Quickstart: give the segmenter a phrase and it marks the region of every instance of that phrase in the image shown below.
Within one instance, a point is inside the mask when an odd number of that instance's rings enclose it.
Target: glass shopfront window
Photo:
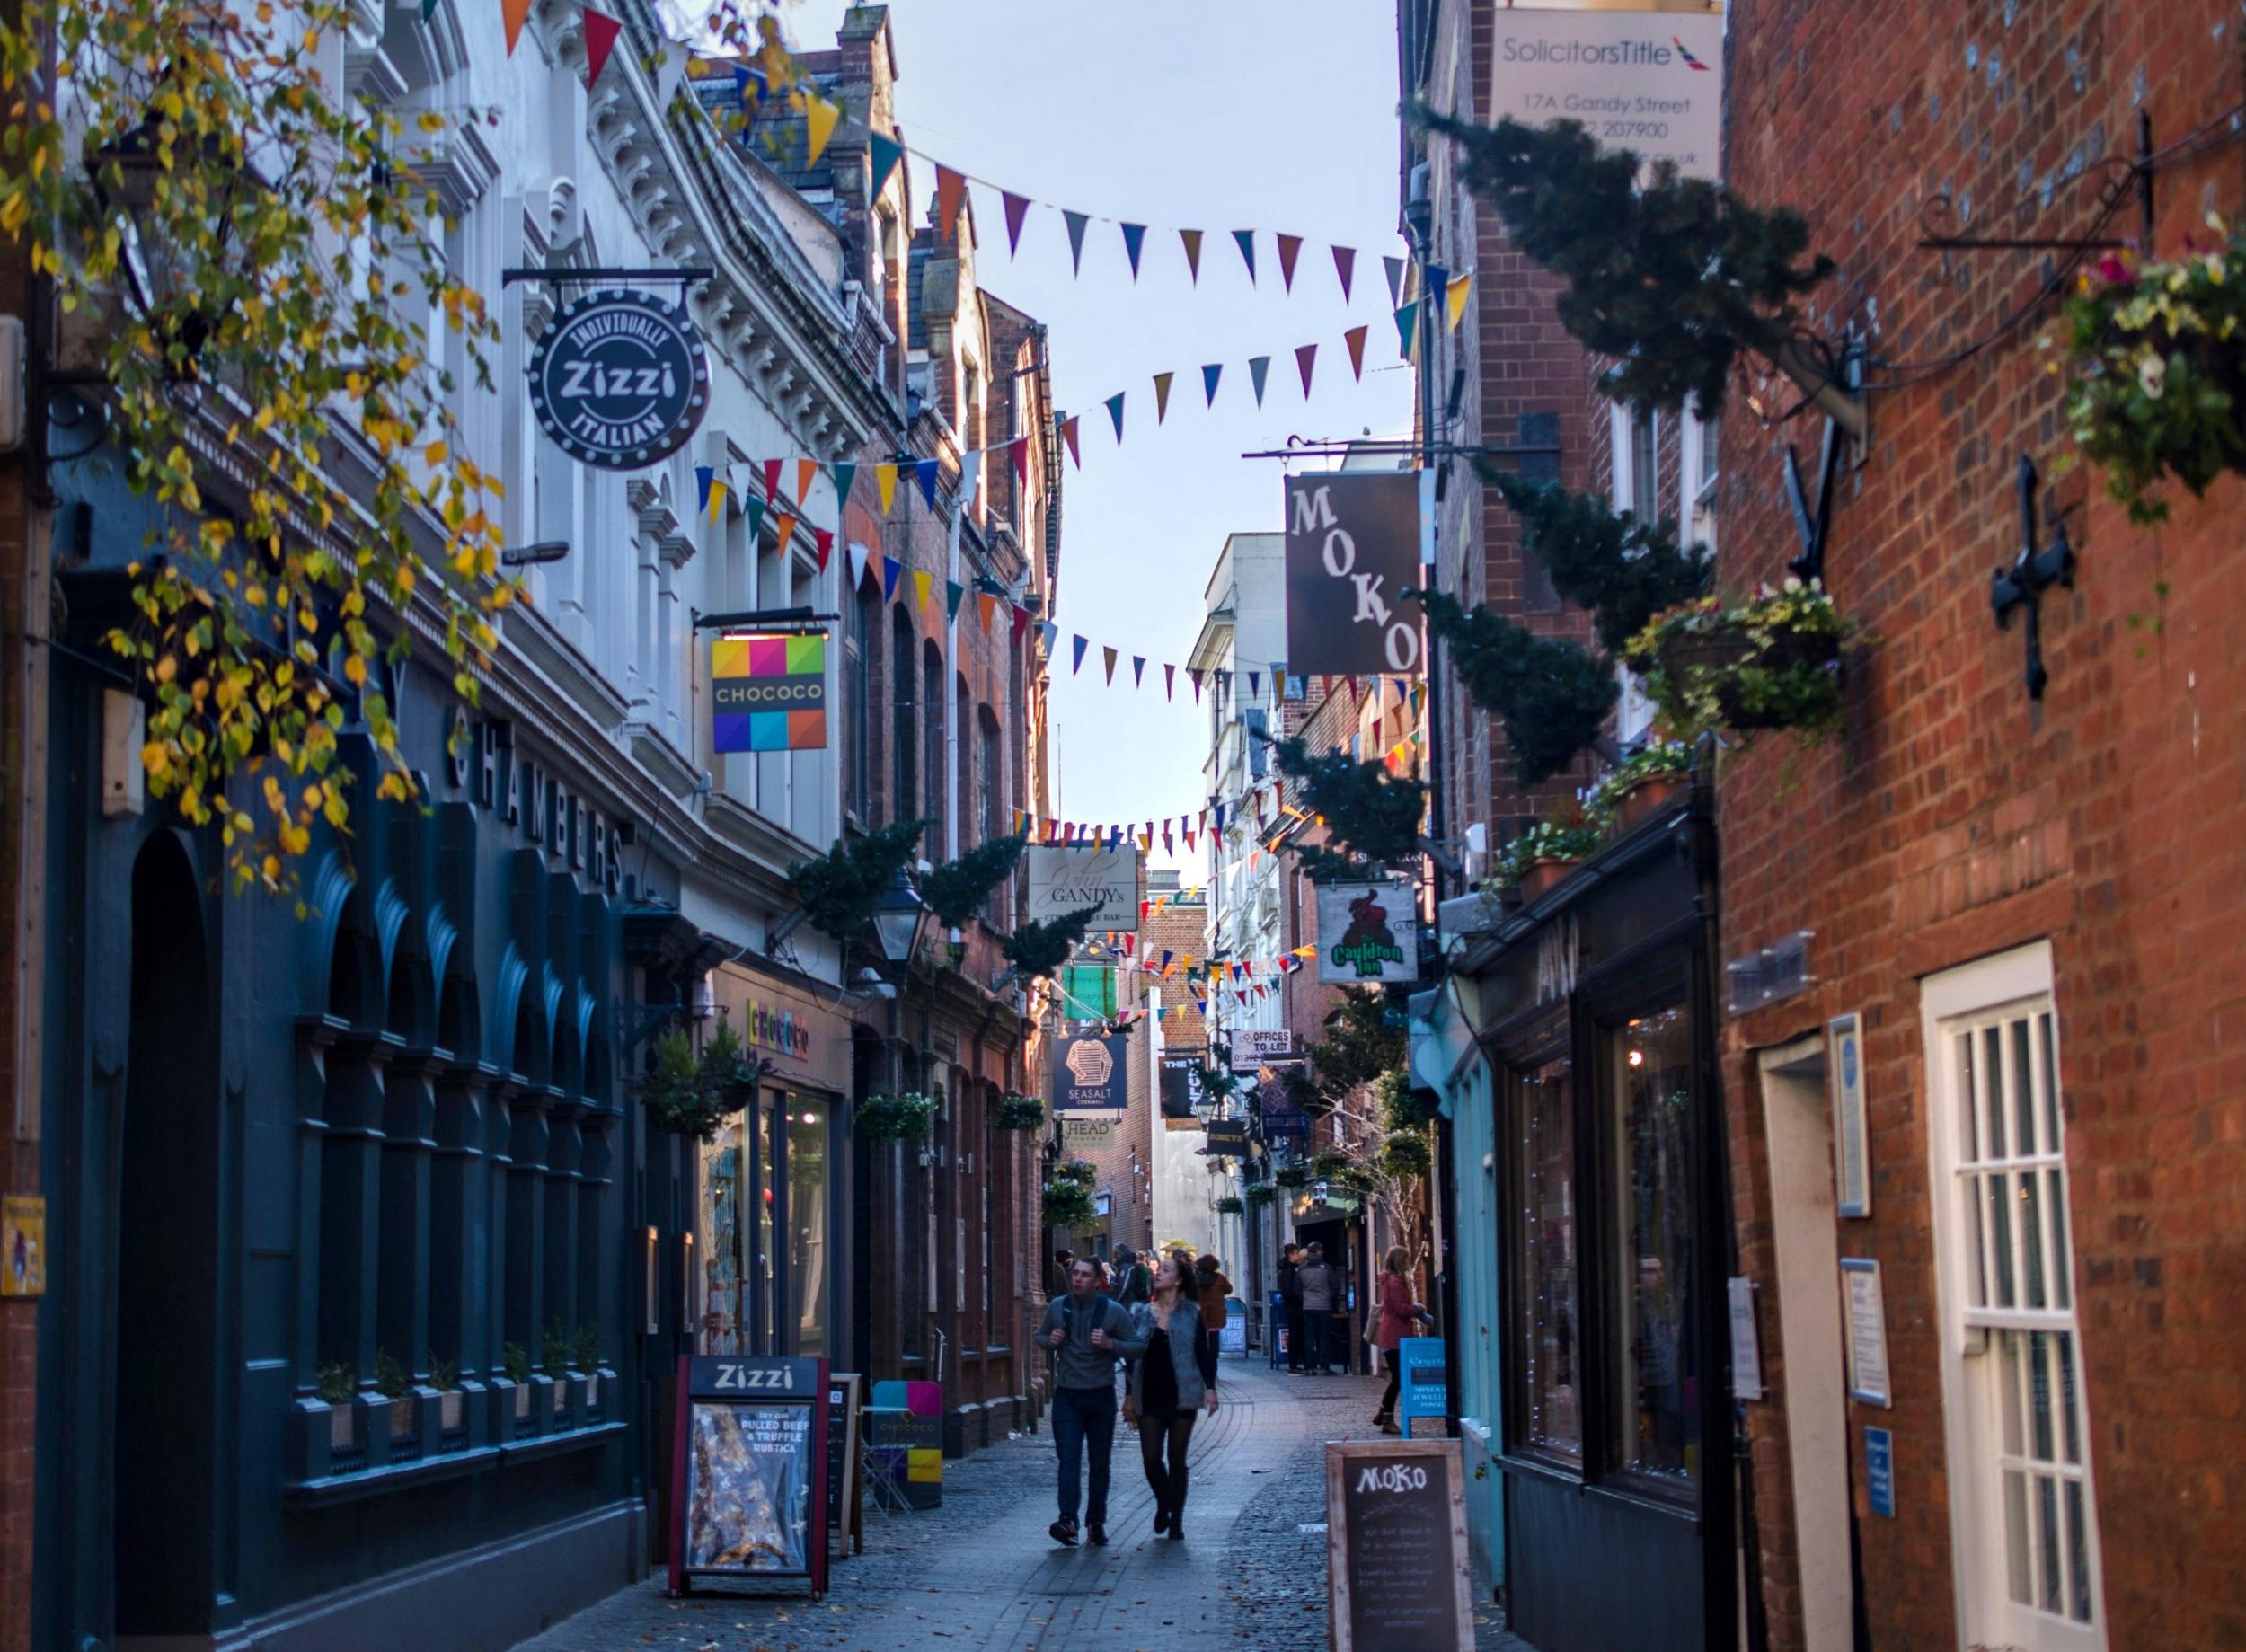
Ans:
[[[1571,1064],[1563,1055],[1508,1076],[1511,1197],[1507,1200],[1508,1252],[1515,1260],[1512,1341],[1517,1355],[1520,1400],[1516,1409],[1516,1447],[1555,1453],[1580,1462],[1583,1440],[1578,1381],[1580,1339],[1578,1322],[1578,1239],[1576,1217],[1574,1099]]]
[[[794,1327],[790,1352],[810,1357],[828,1353],[828,1152],[829,1109],[823,1100],[799,1094],[790,1100],[786,1130],[786,1166],[788,1241],[787,1263],[788,1297]]]
[[[1600,1040],[1612,1114],[1614,1156],[1610,1226],[1614,1379],[1610,1389],[1616,1467],[1628,1473],[1682,1483],[1700,1475],[1699,1383],[1702,1374],[1692,1295],[1697,1276],[1692,1161],[1693,1032],[1687,1011],[1679,1006],[1602,1028]]]

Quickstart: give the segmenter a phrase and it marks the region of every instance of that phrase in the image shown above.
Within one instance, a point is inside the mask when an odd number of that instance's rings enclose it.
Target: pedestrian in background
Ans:
[[[1057,1296],[1068,1291],[1074,1258],[1073,1252],[1066,1249],[1059,1249],[1054,1254],[1054,1278],[1048,1295]]]
[[[1380,1282],[1376,1344],[1387,1374],[1387,1382],[1375,1421],[1384,1434],[1401,1434],[1395,1417],[1401,1382],[1400,1341],[1429,1315],[1425,1304],[1415,1299],[1406,1275],[1409,1253],[1400,1245],[1387,1252]]]
[[[1313,1241],[1308,1246],[1306,1259],[1298,1266],[1296,1278],[1301,1298],[1304,1368],[1315,1374],[1331,1374],[1331,1324],[1339,1299],[1340,1282],[1332,1267],[1325,1261],[1322,1242]]]
[[[1304,1370],[1304,1344],[1302,1300],[1299,1279],[1299,1268],[1302,1253],[1300,1246],[1290,1243],[1283,1247],[1278,1271],[1278,1287],[1287,1346],[1287,1370],[1299,1375]]]
[[[1146,1266],[1137,1261],[1129,1247],[1118,1247],[1115,1255],[1115,1270],[1110,1294],[1117,1303],[1127,1308],[1148,1301],[1150,1278]]]
[[[1194,1262],[1194,1281],[1203,1331],[1203,1366],[1206,1378],[1212,1385],[1215,1382],[1221,1334],[1228,1321],[1228,1300],[1234,1287],[1222,1272],[1219,1259],[1212,1253],[1204,1253]]]
[[[1172,1253],[1163,1259],[1153,1280],[1149,1301],[1131,1309],[1135,1333],[1143,1349],[1128,1374],[1126,1415],[1135,1418],[1139,1430],[1143,1465],[1156,1503],[1154,1530],[1176,1541],[1183,1538],[1182,1519],[1188,1488],[1188,1452],[1194,1422],[1203,1410],[1213,1415],[1219,1406],[1213,1374],[1205,1376],[1200,1354],[1201,1319],[1195,1271]]]
[[[1094,1545],[1106,1544],[1105,1518],[1117,1411],[1115,1369],[1117,1358],[1138,1356],[1145,1345],[1129,1312],[1099,1293],[1100,1266],[1092,1257],[1074,1261],[1068,1295],[1048,1303],[1039,1340],[1052,1351],[1054,1375],[1053,1431],[1058,1460],[1059,1516],[1048,1530],[1063,1546],[1075,1545],[1083,1458],[1090,1454],[1089,1490],[1083,1501],[1086,1539]]]

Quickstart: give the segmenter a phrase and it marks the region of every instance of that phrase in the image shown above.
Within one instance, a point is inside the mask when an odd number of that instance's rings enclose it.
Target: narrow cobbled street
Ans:
[[[1186,1542],[1178,1545],[1152,1533],[1153,1504],[1130,1434],[1118,1430],[1108,1548],[1058,1549],[1048,1538],[1056,1479],[1051,1434],[1025,1435],[947,1465],[942,1508],[919,1514],[866,1514],[866,1552],[836,1566],[829,1598],[815,1603],[800,1587],[668,1598],[659,1577],[559,1624],[518,1652],[623,1652],[643,1646],[717,1648],[721,1652],[917,1652],[940,1645],[971,1652],[1168,1652],[1169,1648],[1256,1648],[1261,1652],[1312,1652],[1328,1646],[1322,1442],[1370,1436],[1379,1383],[1368,1378],[1292,1378],[1253,1357],[1223,1362],[1221,1410],[1195,1431]],[[1527,1649],[1501,1630],[1494,1609],[1477,1613],[1477,1648]]]

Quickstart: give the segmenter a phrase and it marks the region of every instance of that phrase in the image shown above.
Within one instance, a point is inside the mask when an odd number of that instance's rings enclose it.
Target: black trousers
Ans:
[[[1143,1467],[1158,1507],[1175,1517],[1181,1516],[1188,1491],[1188,1448],[1198,1412],[1187,1409],[1167,1418],[1142,1417],[1139,1425]]]
[[[1387,1380],[1377,1415],[1381,1418],[1393,1420],[1400,1392],[1400,1349],[1391,1348],[1381,1350],[1381,1356],[1387,1374]]]

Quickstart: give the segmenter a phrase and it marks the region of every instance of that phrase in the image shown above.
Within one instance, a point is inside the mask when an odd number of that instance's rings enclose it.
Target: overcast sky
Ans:
[[[1058,212],[1031,207],[1018,260],[1009,260],[999,199],[975,190],[983,286],[1050,324],[1054,393],[1062,409],[1082,412],[1083,469],[1066,473],[1055,693],[1059,814],[1103,824],[1198,812],[1207,725],[1182,676],[1209,572],[1227,533],[1278,529],[1283,465],[1239,456],[1288,439],[1409,432],[1410,375],[1400,367],[1382,257],[1403,252],[1396,228],[1395,8],[1369,0],[1133,0],[1128,5],[1059,0],[894,0],[899,121],[908,146],[1036,199],[1149,226],[1140,279],[1134,285],[1116,225],[1094,220],[1086,231],[1082,277],[1072,278],[1067,233]],[[783,13],[799,48],[830,46],[846,0],[801,0]],[[1305,237],[1291,296],[1281,285],[1271,230]],[[1353,299],[1343,302],[1328,245],[1358,249]],[[1342,333],[1369,322],[1364,383],[1352,383]],[[1207,231],[1198,287],[1190,281],[1176,228]],[[1304,404],[1294,350],[1318,343],[1313,394]],[[1153,374],[1176,372],[1166,423],[1156,428]],[[1229,232],[1259,229],[1254,286]],[[1127,392],[1125,440],[1117,446],[1102,400]],[[1272,357],[1264,405],[1255,405],[1246,362]],[[1201,365],[1225,364],[1214,411],[1203,410]],[[1201,879],[1206,855],[1164,857],[1157,837],[1154,858]],[[1067,673],[1071,632],[1093,643],[1081,676]],[[1122,651],[1114,687],[1101,681],[1101,643]],[[1164,704],[1160,663],[1179,664],[1178,701]],[[916,160],[915,199],[933,199],[933,172]],[[1131,654],[1148,658],[1145,687],[1129,686]]]

